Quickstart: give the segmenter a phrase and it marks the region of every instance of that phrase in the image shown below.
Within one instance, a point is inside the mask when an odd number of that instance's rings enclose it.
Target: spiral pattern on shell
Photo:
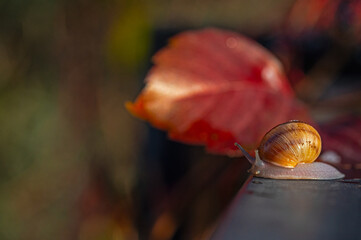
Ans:
[[[322,147],[321,138],[316,129],[311,126],[310,125],[300,121],[291,121],[279,125],[267,132],[262,140],[258,149],[260,157],[263,160],[278,166],[289,168],[293,168],[300,163],[310,163],[316,160],[320,153]]]

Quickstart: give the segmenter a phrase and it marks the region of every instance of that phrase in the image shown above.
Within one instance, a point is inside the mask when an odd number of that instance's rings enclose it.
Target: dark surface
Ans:
[[[287,239],[306,239],[310,240],[317,239],[326,239],[330,240],[339,239],[345,239],[352,240],[361,239],[361,180],[319,181],[293,180],[274,180],[270,179],[252,178],[240,191],[221,220],[212,237],[211,240],[244,239],[265,239],[270,240],[275,239],[280,240]]]

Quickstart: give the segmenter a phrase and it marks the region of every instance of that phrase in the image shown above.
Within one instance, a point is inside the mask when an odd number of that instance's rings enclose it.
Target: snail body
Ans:
[[[328,164],[320,162],[314,162],[318,157],[321,151],[322,145],[321,138],[316,129],[306,123],[298,121],[291,121],[276,126],[266,133],[259,146],[255,151],[256,158],[251,157],[238,143],[234,143],[243,153],[252,165],[251,171],[253,175],[264,178],[283,179],[303,179],[324,180],[339,179],[345,176],[335,168]]]

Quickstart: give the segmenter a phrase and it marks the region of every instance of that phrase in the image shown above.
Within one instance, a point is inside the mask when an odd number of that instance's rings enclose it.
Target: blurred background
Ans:
[[[0,232],[0,239],[77,239],[86,240],[115,239],[208,239],[222,212],[248,176],[246,161],[207,154],[202,147],[188,146],[168,140],[166,134],[131,116],[124,107],[124,102],[135,99],[143,86],[143,80],[151,65],[151,56],[167,43],[167,39],[180,31],[212,26],[230,29],[250,36],[271,50],[282,62],[298,97],[309,106],[314,117],[330,136],[337,135],[344,142],[350,141],[351,146],[345,153],[351,163],[359,163],[360,142],[357,133],[361,132],[359,119],[361,100],[361,50],[360,46],[361,8],[359,1],[295,0],[226,1],[204,0],[140,1],[102,0],[17,0],[9,1],[1,0],[0,5]],[[355,123],[358,130],[344,137],[340,132]],[[360,165],[348,165],[344,168],[355,169]]]

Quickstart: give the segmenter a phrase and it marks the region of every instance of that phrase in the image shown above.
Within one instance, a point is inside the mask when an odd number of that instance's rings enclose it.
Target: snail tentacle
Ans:
[[[243,154],[252,165],[255,163],[255,158],[254,158],[250,155],[249,154],[241,145],[236,142],[235,141],[234,145],[239,148],[242,152]]]

